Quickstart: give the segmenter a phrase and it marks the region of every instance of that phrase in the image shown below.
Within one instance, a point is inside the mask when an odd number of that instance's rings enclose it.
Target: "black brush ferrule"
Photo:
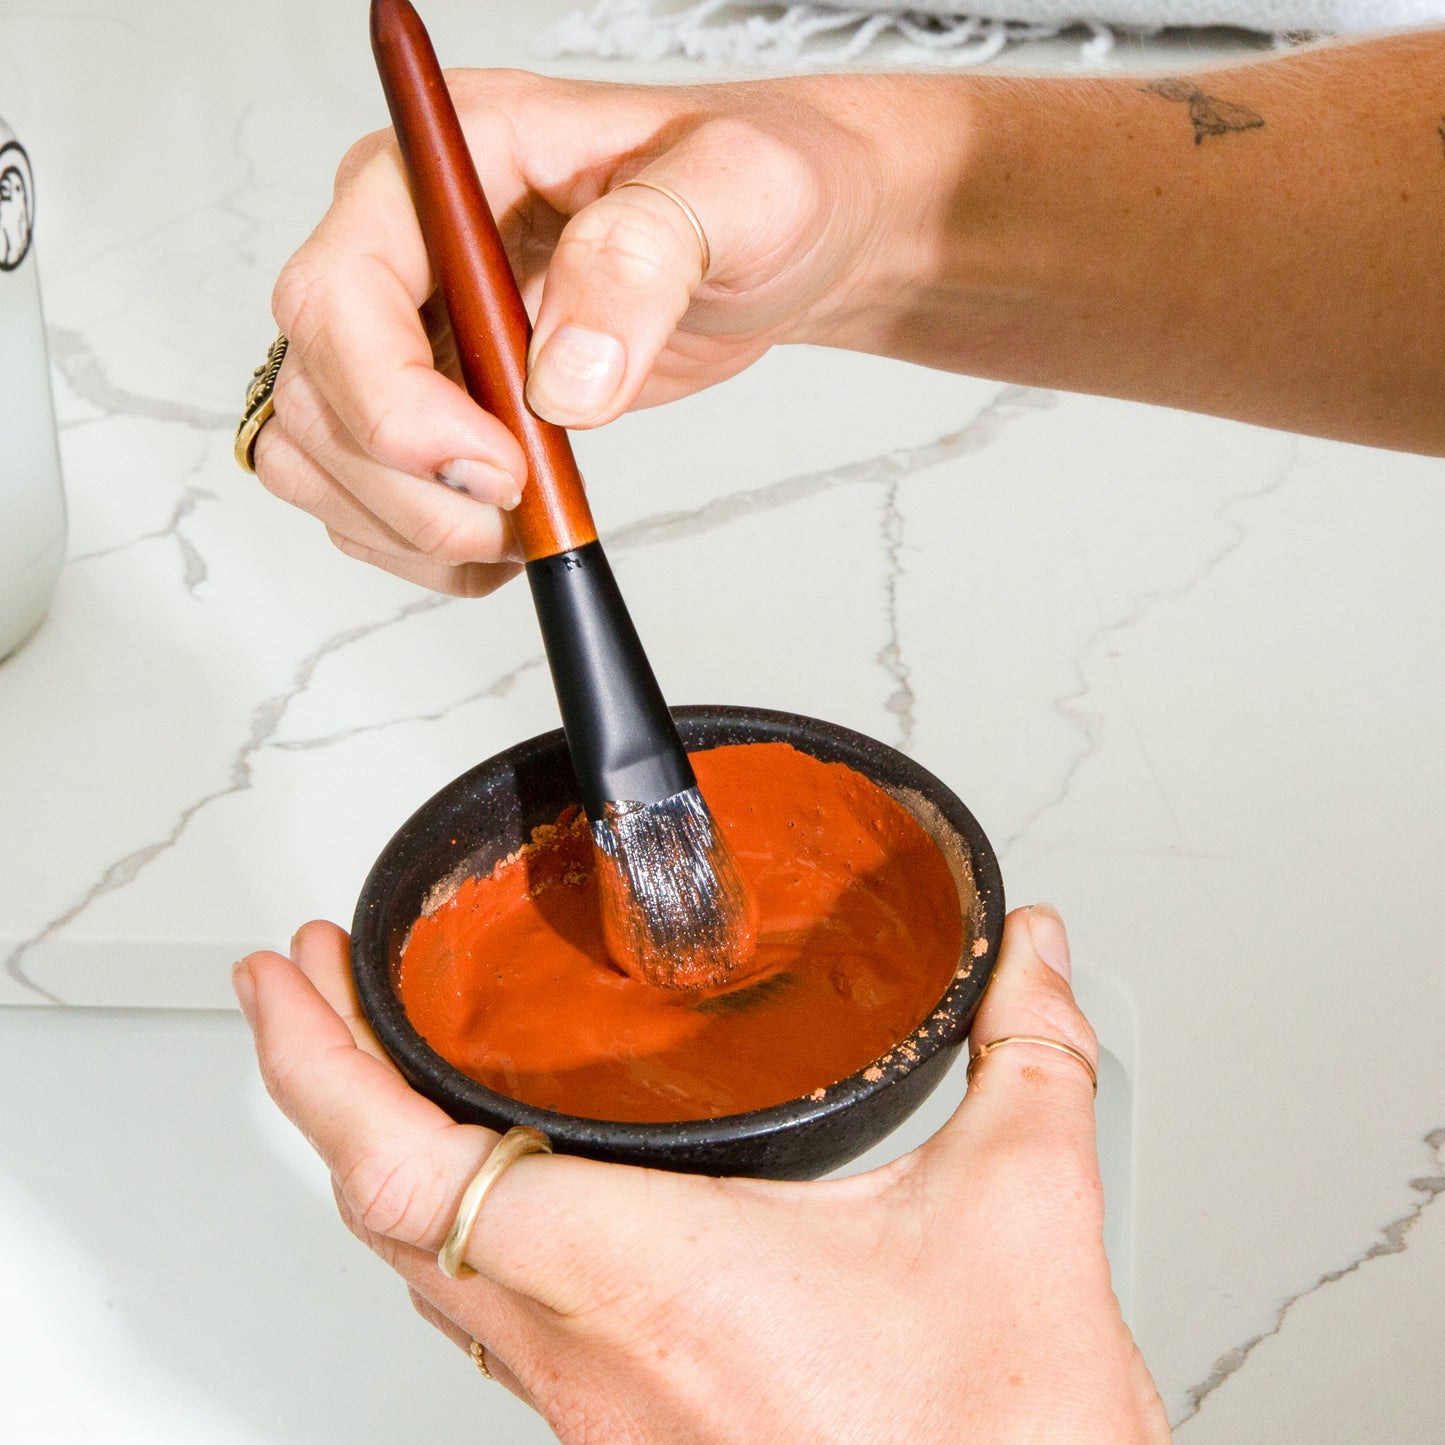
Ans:
[[[696,785],[695,775],[599,541],[581,547],[528,563],[526,567],[582,802],[590,820],[602,818],[604,803],[626,801],[654,804]]]

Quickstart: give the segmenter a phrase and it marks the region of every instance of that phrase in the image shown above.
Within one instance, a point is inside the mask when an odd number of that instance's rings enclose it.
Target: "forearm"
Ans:
[[[877,292],[817,321],[817,339],[1022,383],[1121,396],[1374,444],[1445,455],[1445,31],[1319,49],[1180,78],[923,77],[893,80],[913,93],[897,99],[912,139],[895,135],[891,170],[912,188],[867,267]]]

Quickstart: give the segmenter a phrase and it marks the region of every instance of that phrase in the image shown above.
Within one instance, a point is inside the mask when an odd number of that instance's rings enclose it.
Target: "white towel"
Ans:
[[[868,0],[862,5],[841,0],[814,0],[797,4],[747,4],[734,0],[691,0],[680,7],[675,0],[598,0],[589,8],[566,15],[538,42],[545,52],[655,61],[673,53],[722,65],[779,64],[795,67],[846,64],[889,35],[898,42],[886,58],[970,64],[991,59],[1010,43],[1053,36],[1074,25],[1087,25],[1094,38],[1084,46],[1085,59],[1099,59],[1111,46],[1113,29],[1147,32],[1165,27],[1233,26],[1276,34],[1303,32],[1346,33],[1445,23],[1445,0]]]

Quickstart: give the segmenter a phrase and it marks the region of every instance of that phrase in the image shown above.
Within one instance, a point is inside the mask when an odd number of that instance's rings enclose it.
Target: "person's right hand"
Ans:
[[[642,88],[549,80],[521,72],[453,71],[448,84],[534,321],[527,400],[540,416],[569,427],[596,427],[630,408],[683,396],[742,370],[777,341],[830,335],[900,285],[899,238],[919,235],[919,217],[901,178],[914,167],[881,122],[896,106],[887,76],[680,88]],[[332,207],[277,281],[272,310],[291,344],[275,390],[276,413],[256,440],[255,467],[267,490],[318,517],[339,549],[439,591],[480,596],[517,570],[505,510],[516,504],[527,468],[516,440],[460,388],[452,338],[434,284],[393,136],[388,130],[359,141],[340,165]],[[685,196],[706,229],[713,259],[704,278],[698,239],[680,209],[657,191],[617,184],[641,175]]]

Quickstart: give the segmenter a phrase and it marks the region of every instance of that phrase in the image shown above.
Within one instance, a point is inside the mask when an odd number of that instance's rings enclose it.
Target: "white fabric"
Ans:
[[[1086,25],[1094,35],[1083,47],[1085,60],[1099,60],[1112,45],[1112,29],[1149,31],[1165,27],[1228,25],[1275,34],[1306,31],[1345,33],[1445,23],[1445,0],[868,0],[862,5],[839,0],[749,4],[728,0],[596,0],[589,8],[568,14],[541,39],[541,49],[552,54],[585,54],[648,61],[675,54],[723,65],[780,64],[795,67],[846,64],[887,36],[896,42],[887,59],[973,64],[991,59],[1010,43],[1053,36],[1073,25]]]

